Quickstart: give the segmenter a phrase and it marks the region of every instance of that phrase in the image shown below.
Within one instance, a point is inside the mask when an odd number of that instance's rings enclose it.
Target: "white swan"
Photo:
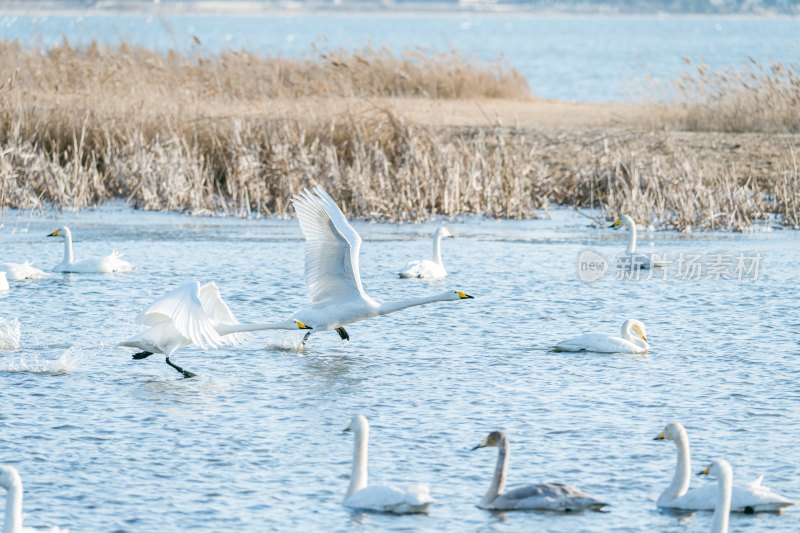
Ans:
[[[300,322],[293,320],[268,324],[240,324],[222,299],[216,285],[212,282],[202,286],[195,281],[178,287],[160,298],[136,318],[137,322],[151,327],[118,345],[143,350],[133,355],[133,359],[143,359],[155,353],[166,354],[166,363],[188,378],[195,375],[172,363],[170,358],[174,351],[189,344],[196,344],[201,347],[215,348],[227,343],[236,344],[242,340],[237,333],[267,329],[311,329]]]
[[[134,266],[125,260],[121,259],[122,255],[115,251],[107,256],[87,258],[79,261],[74,261],[71,233],[69,227],[63,226],[47,236],[50,237],[63,237],[64,241],[64,256],[62,262],[51,269],[55,272],[74,273],[101,273],[128,272],[134,270]]]
[[[306,239],[305,254],[305,278],[310,292],[312,305],[295,313],[294,318],[312,327],[314,331],[336,330],[342,339],[350,339],[343,326],[365,319],[432,302],[466,299],[472,297],[460,291],[449,290],[439,294],[424,297],[384,303],[367,296],[362,286],[359,269],[359,253],[361,238],[329,195],[321,187],[316,187],[313,194],[306,189],[292,199],[301,227]],[[311,335],[308,331],[303,342]]]
[[[425,513],[435,501],[431,496],[427,485],[419,484],[403,489],[391,486],[384,486],[368,485],[368,473],[367,469],[368,457],[369,423],[363,415],[354,415],[345,431],[353,431],[355,438],[354,453],[350,483],[343,504],[347,507],[362,510],[400,514]]]
[[[500,431],[494,431],[487,436],[482,443],[474,447],[473,450],[485,447],[498,447],[498,456],[494,476],[489,488],[477,506],[483,509],[494,510],[545,510],[566,512],[579,511],[587,509],[599,509],[607,504],[594,497],[583,492],[576,488],[560,483],[544,483],[523,486],[504,493],[510,452],[508,438]]]
[[[0,272],[0,291],[5,291],[9,290],[9,287],[5,272]]]
[[[675,473],[671,483],[658,498],[657,507],[690,510],[714,510],[717,500],[717,491],[713,484],[689,490],[691,462],[688,436],[684,427],[678,422],[669,423],[665,428],[654,440],[670,440],[676,443],[677,451],[677,464]],[[747,485],[734,485],[732,489],[731,510],[735,512],[748,512],[777,511],[795,503],[773,492],[768,488],[761,485],[763,475]]]
[[[630,268],[637,268],[648,269],[658,267],[663,267],[664,263],[657,258],[652,254],[637,253],[635,250],[637,241],[636,224],[630,216],[626,215],[622,215],[609,227],[616,228],[621,224],[626,226],[629,230],[629,237],[627,249],[625,254],[621,255],[620,261]]]
[[[584,351],[589,351],[603,353],[619,353],[632,354],[643,353],[649,350],[649,345],[646,338],[646,326],[641,322],[634,319],[628,319],[623,323],[621,331],[621,338],[603,334],[588,334],[566,340],[559,343],[553,348],[557,351],[571,352]]]
[[[0,263],[0,272],[6,273],[7,279],[15,281],[27,279],[41,279],[48,275],[47,273],[33,266],[31,262],[26,262],[21,264],[15,263]]]
[[[443,238],[453,238],[453,235],[448,231],[446,227],[438,227],[433,236],[433,260],[418,260],[409,262],[398,274],[400,278],[409,278],[440,279],[446,277],[447,273],[442,261],[441,252],[441,242]]]
[[[699,475],[710,475],[717,478],[717,499],[710,529],[711,533],[727,533],[729,520],[732,494],[732,469],[729,463],[723,459],[716,459]]]
[[[3,533],[36,533],[43,530],[23,527],[22,522],[22,511],[23,491],[22,480],[17,470],[13,467],[0,465],[0,485],[7,490],[5,508],[5,515],[3,529]],[[68,533],[68,529],[63,529],[54,527],[45,531],[49,533]]]

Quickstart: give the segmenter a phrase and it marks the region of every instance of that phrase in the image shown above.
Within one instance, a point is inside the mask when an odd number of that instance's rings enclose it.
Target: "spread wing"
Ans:
[[[358,256],[361,242],[360,236],[348,222],[340,209],[326,192],[321,187],[315,187],[313,193],[305,190],[294,196],[292,201],[297,213],[301,228],[306,239],[305,254],[305,276],[313,307],[332,302],[340,302],[356,298],[366,298],[360,279]]]
[[[199,291],[199,298],[208,317],[214,325],[223,324],[239,324],[238,320],[221,297],[218,287],[212,281],[201,287]],[[235,345],[242,341],[243,333],[225,335],[226,340],[230,339]]]
[[[169,292],[157,300],[146,310],[137,317],[137,322],[144,325],[154,325],[166,323],[171,323],[179,333],[198,346],[215,348],[227,342],[215,329],[213,320],[208,314],[201,299],[201,289],[199,283],[193,282],[182,285]],[[228,314],[232,315],[220,298],[218,302],[223,305]],[[218,292],[212,282],[213,289],[216,293],[218,299]],[[213,292],[207,289],[207,293]]]

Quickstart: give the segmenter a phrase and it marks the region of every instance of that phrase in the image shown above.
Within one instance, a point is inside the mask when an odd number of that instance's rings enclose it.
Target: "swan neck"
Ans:
[[[732,488],[732,476],[730,471],[725,471],[720,477],[718,481],[718,496],[713,517],[711,529],[712,533],[727,533],[730,511]]]
[[[685,430],[681,430],[678,438],[675,442],[677,449],[677,463],[672,482],[659,498],[658,503],[666,503],[682,496],[688,491],[691,479],[691,465],[689,441]]]
[[[441,243],[443,236],[438,232],[433,239],[433,261],[443,267],[443,264],[441,254]]]
[[[382,315],[408,308],[438,301],[442,301],[452,299],[451,291],[447,291],[447,292],[435,295],[425,296],[427,297],[414,298],[390,302],[381,303],[378,309],[378,315]]]
[[[4,522],[3,533],[22,533],[22,502],[23,490],[21,484],[16,484],[8,488],[5,507],[5,518]]]
[[[369,428],[355,431],[355,439],[354,452],[350,483],[345,498],[346,499],[350,497],[367,486],[368,474],[368,448]]]
[[[234,333],[279,329],[294,330],[298,329],[297,323],[293,320],[282,321],[270,323],[250,324],[219,324],[214,327],[220,335],[226,335]]]
[[[481,501],[482,506],[486,507],[500,495],[504,492],[505,486],[510,452],[508,439],[504,436],[501,445],[498,450],[498,455],[494,475],[490,486],[486,493],[483,497]]]
[[[636,230],[637,232],[635,223],[631,222],[627,222],[626,224],[629,229],[629,235],[627,251],[628,254],[631,254],[635,252],[637,237]]]
[[[71,233],[68,229],[64,229],[64,256],[62,264],[69,265],[73,263],[74,261],[72,242]]]

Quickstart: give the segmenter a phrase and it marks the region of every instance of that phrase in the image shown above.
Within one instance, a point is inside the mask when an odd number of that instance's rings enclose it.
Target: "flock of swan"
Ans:
[[[158,299],[135,319],[146,329],[118,345],[138,350],[131,356],[138,361],[156,353],[165,355],[166,363],[189,379],[195,375],[169,360],[177,349],[193,344],[206,349],[241,342],[243,333],[264,330],[305,330],[304,344],[314,332],[335,331],[344,341],[350,338],[345,326],[366,319],[429,303],[472,299],[461,290],[449,290],[433,295],[390,302],[381,302],[369,296],[363,289],[359,268],[360,237],[331,197],[318,186],[313,191],[305,190],[291,198],[305,239],[305,276],[311,299],[311,305],[282,320],[268,323],[241,324],[222,298],[216,284],[192,282],[179,286]],[[671,440],[676,443],[678,460],[673,481],[657,499],[659,508],[689,510],[714,510],[711,532],[727,532],[729,512],[778,511],[794,503],[761,485],[761,477],[746,485],[733,485],[731,465],[722,458],[714,461],[701,473],[717,477],[717,484],[689,490],[691,471],[688,435],[680,423],[672,422],[654,440]],[[473,449],[492,447],[498,448],[496,468],[489,488],[478,504],[479,508],[491,510],[544,510],[565,512],[600,509],[608,504],[574,487],[559,483],[539,483],[505,491],[510,455],[509,440],[504,433],[495,430]],[[346,430],[354,433],[355,443],[350,483],[343,503],[348,508],[399,514],[427,512],[434,501],[427,486],[418,484],[403,488],[369,485],[367,471],[369,424],[364,416],[355,414]],[[557,343],[555,351],[639,354],[649,351],[645,324],[632,319],[624,321],[620,337],[602,334],[587,334]],[[64,258],[52,271],[56,272],[93,273],[130,272],[135,268],[117,253],[75,261],[70,229],[63,226],[48,236],[64,238]],[[12,466],[0,466],[0,485],[7,489],[4,533],[22,533],[22,482],[18,473]],[[454,236],[442,226],[433,235],[433,260],[411,261],[397,274],[402,278],[444,278],[447,274],[441,258],[441,240]],[[27,263],[0,263],[0,290],[7,286],[6,280],[40,279],[48,274]],[[660,266],[642,254],[635,256],[636,230],[631,217],[621,216],[612,227],[624,225],[631,231],[627,252],[642,269]]]

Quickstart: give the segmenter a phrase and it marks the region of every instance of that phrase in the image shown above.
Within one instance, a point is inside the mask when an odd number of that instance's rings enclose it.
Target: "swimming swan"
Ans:
[[[0,263],[0,272],[6,273],[7,279],[14,281],[29,279],[41,279],[47,276],[47,273],[33,266],[31,262],[26,262],[21,264],[15,263]]]
[[[443,238],[453,238],[453,235],[444,227],[438,227],[433,236],[433,260],[419,260],[410,262],[397,274],[401,278],[409,278],[440,279],[446,277],[447,272],[443,265],[441,254],[441,242]]]
[[[672,482],[657,499],[657,507],[690,510],[714,510],[717,500],[717,491],[713,484],[689,490],[691,462],[688,436],[684,427],[678,422],[669,423],[665,428],[654,440],[670,440],[676,443],[677,451],[677,466]],[[731,511],[736,512],[749,512],[776,511],[795,503],[761,485],[763,475],[747,485],[732,485]]]
[[[13,467],[0,465],[0,485],[7,490],[5,508],[5,515],[3,529],[3,533],[36,533],[43,530],[38,530],[31,528],[24,528],[22,524],[22,511],[23,489],[21,478],[17,470]],[[68,533],[68,529],[63,529],[56,527],[46,530],[49,533]]]
[[[155,353],[166,354],[166,363],[188,378],[196,375],[172,363],[170,358],[175,350],[194,343],[203,348],[216,348],[224,344],[236,344],[242,340],[238,333],[268,329],[311,329],[301,323],[293,320],[268,324],[240,324],[221,297],[217,286],[212,282],[202,286],[197,282],[191,282],[178,287],[160,298],[136,318],[137,323],[151,327],[118,345],[143,350],[133,355],[133,359],[143,359]]]
[[[584,351],[603,353],[621,353],[630,354],[643,353],[649,350],[649,345],[646,338],[646,326],[641,322],[634,319],[628,319],[623,323],[621,331],[622,338],[601,334],[587,334],[560,342],[553,348],[557,351],[571,352]]]
[[[391,486],[368,486],[368,473],[367,469],[368,455],[369,423],[363,415],[354,415],[345,431],[353,431],[355,438],[355,443],[350,485],[345,496],[343,506],[356,509],[399,514],[425,513],[435,501],[430,495],[428,486],[420,484],[403,489]]]
[[[730,512],[732,493],[732,469],[729,463],[723,459],[716,459],[705,469],[698,475],[710,475],[717,478],[717,499],[710,529],[711,533],[727,533]]]
[[[627,215],[623,215],[616,220],[610,227],[615,228],[621,224],[627,227],[629,231],[629,237],[627,249],[625,254],[621,255],[620,260],[626,266],[637,268],[647,269],[664,266],[664,262],[655,257],[655,254],[647,254],[635,252],[636,246],[636,225],[632,218]]]
[[[51,269],[55,272],[74,273],[101,273],[128,272],[134,270],[134,266],[125,260],[121,259],[122,255],[115,251],[107,256],[87,258],[79,261],[74,261],[72,243],[72,239],[70,229],[65,226],[49,234],[48,237],[64,237],[64,256],[62,262]]]
[[[544,483],[519,487],[508,492],[504,492],[510,452],[508,438],[500,431],[494,431],[480,444],[474,447],[473,450],[485,447],[499,447],[498,456],[494,476],[489,489],[480,501],[477,507],[490,510],[545,510],[566,512],[579,511],[589,508],[598,509],[608,504],[573,487],[558,483]]]
[[[316,187],[313,194],[306,189],[292,198],[305,239],[305,278],[311,297],[312,305],[295,313],[293,318],[312,327],[314,331],[336,330],[342,339],[349,340],[349,335],[343,327],[348,324],[415,306],[438,301],[453,301],[472,297],[460,291],[449,290],[435,295],[392,302],[380,302],[367,295],[362,286],[359,269],[359,253],[361,238],[329,195],[321,187]],[[311,331],[304,338],[304,342],[309,338]]]

